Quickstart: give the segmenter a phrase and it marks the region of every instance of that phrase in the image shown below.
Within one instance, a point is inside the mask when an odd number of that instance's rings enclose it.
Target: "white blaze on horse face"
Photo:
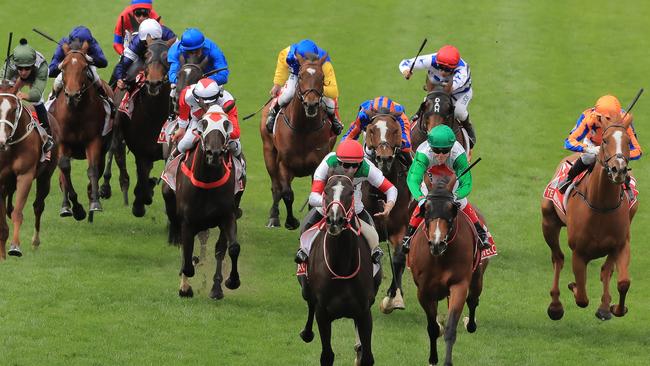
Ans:
[[[71,61],[73,65],[77,63],[77,59],[76,58],[72,58]]]
[[[437,220],[436,223],[436,227],[434,233],[434,243],[440,243],[442,239],[442,233],[439,226],[440,224],[440,220]]]
[[[3,99],[1,104],[0,105],[0,123],[3,122],[8,122],[11,126],[11,122],[7,119],[8,114],[11,109],[11,104],[8,99]],[[0,142],[4,143],[6,142],[8,137],[5,132],[5,128],[0,128]]]
[[[615,141],[616,145],[616,154],[622,154],[622,140],[623,132],[621,131],[616,131],[613,133],[613,137]]]
[[[314,75],[316,73],[316,69],[312,68],[313,67],[309,67],[305,70],[311,75]]]
[[[186,75],[186,78],[189,78],[191,71],[191,69],[190,68],[186,68],[184,71]]]
[[[376,123],[376,125],[380,132],[380,142],[387,142],[386,137],[388,129],[387,122],[388,121],[382,120],[378,120]]]
[[[341,182],[339,182],[332,188],[334,192],[333,197],[333,202],[337,202],[338,200],[340,203],[341,196],[344,188]],[[333,211],[334,217],[338,217],[338,212],[339,205],[333,205],[332,209]]]

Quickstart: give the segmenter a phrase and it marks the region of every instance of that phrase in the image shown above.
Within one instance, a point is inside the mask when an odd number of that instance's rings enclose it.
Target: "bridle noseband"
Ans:
[[[88,90],[93,83],[86,83],[87,79],[92,79],[92,75],[89,67],[89,63],[87,63],[82,72],[86,75],[86,81],[82,82],[82,85],[80,90],[74,93],[70,93],[67,88],[65,84],[65,80],[63,80],[64,86],[64,94],[66,97],[67,101],[74,100],[76,104],[81,100],[81,96]],[[85,61],[86,54],[79,50],[70,50],[68,54],[78,53],[81,54]]]
[[[302,81],[301,72],[299,72],[298,75],[297,87],[296,88],[297,95],[301,103],[306,107],[307,105],[305,98],[308,94],[313,93],[318,97],[318,104],[321,104],[323,96],[323,92],[313,88],[309,88],[309,89],[303,91],[300,84],[301,79]],[[302,64],[301,66],[301,71],[302,69]]]
[[[430,202],[432,207],[434,201],[452,202],[455,208],[453,214],[446,218],[441,215],[438,217],[426,217],[430,214],[433,215],[433,213],[429,213],[426,209],[424,214],[427,225],[434,220],[441,219],[447,222],[447,231],[444,237],[439,243],[442,247],[440,254],[444,253],[448,246],[454,239],[457,232],[457,213],[458,207],[454,200],[452,192],[446,192],[444,193],[437,193],[429,194],[426,199]],[[425,228],[424,233],[429,245],[432,245],[432,238],[429,237],[429,232]]]

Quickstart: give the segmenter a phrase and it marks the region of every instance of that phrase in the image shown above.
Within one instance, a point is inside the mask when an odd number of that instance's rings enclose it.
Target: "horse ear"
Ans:
[[[70,51],[70,45],[67,43],[65,43],[61,45],[61,48],[64,53],[64,55],[67,55]]]
[[[183,54],[181,53],[179,57],[180,66],[181,65],[182,65],[186,64],[186,60]]]
[[[320,61],[318,61],[320,65],[322,65],[326,62],[328,57],[328,53],[326,53],[318,60]]]
[[[632,124],[634,118],[632,114],[631,113],[627,113],[629,114],[626,114],[622,121],[621,121],[623,125],[627,128]]]
[[[199,67],[203,70],[207,67],[209,60],[209,58],[208,57],[204,57],[204,59],[200,61]]]
[[[88,48],[89,50],[89,45],[88,41],[84,41],[80,50],[82,53],[87,54]]]
[[[174,44],[177,39],[178,38],[174,37],[170,39],[166,42],[167,47],[169,48]]]
[[[304,62],[304,58],[299,54],[297,54],[296,57],[297,61],[298,59],[299,64],[302,64]]]
[[[152,35],[147,35],[146,40],[146,42],[147,46],[151,45],[154,41],[152,37],[150,36]]]
[[[452,92],[453,83],[452,82],[448,82],[450,83],[446,83],[443,87],[443,89],[447,94],[451,94]]]

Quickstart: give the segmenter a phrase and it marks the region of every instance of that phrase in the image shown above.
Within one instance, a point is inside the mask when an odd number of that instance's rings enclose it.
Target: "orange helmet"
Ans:
[[[456,47],[449,45],[445,45],[439,49],[436,55],[436,62],[437,64],[445,66],[449,68],[456,68],[460,60],[460,55],[458,50]]]
[[[362,145],[358,141],[351,139],[347,139],[341,142],[336,150],[336,155],[339,161],[346,163],[361,163],[364,157],[364,153]]]
[[[615,116],[620,114],[621,109],[621,105],[619,101],[615,96],[610,95],[606,95],[601,97],[596,101],[595,108],[596,113],[607,116]]]

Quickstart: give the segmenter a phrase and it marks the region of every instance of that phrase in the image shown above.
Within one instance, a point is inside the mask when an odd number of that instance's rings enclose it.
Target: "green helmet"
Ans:
[[[13,56],[15,65],[19,67],[27,67],[35,65],[36,61],[36,51],[32,47],[27,44],[27,40],[23,38],[20,40],[20,44],[14,49]]]
[[[430,130],[427,136],[427,140],[431,148],[439,148],[444,149],[452,147],[456,140],[455,134],[451,128],[446,125],[439,125]]]

